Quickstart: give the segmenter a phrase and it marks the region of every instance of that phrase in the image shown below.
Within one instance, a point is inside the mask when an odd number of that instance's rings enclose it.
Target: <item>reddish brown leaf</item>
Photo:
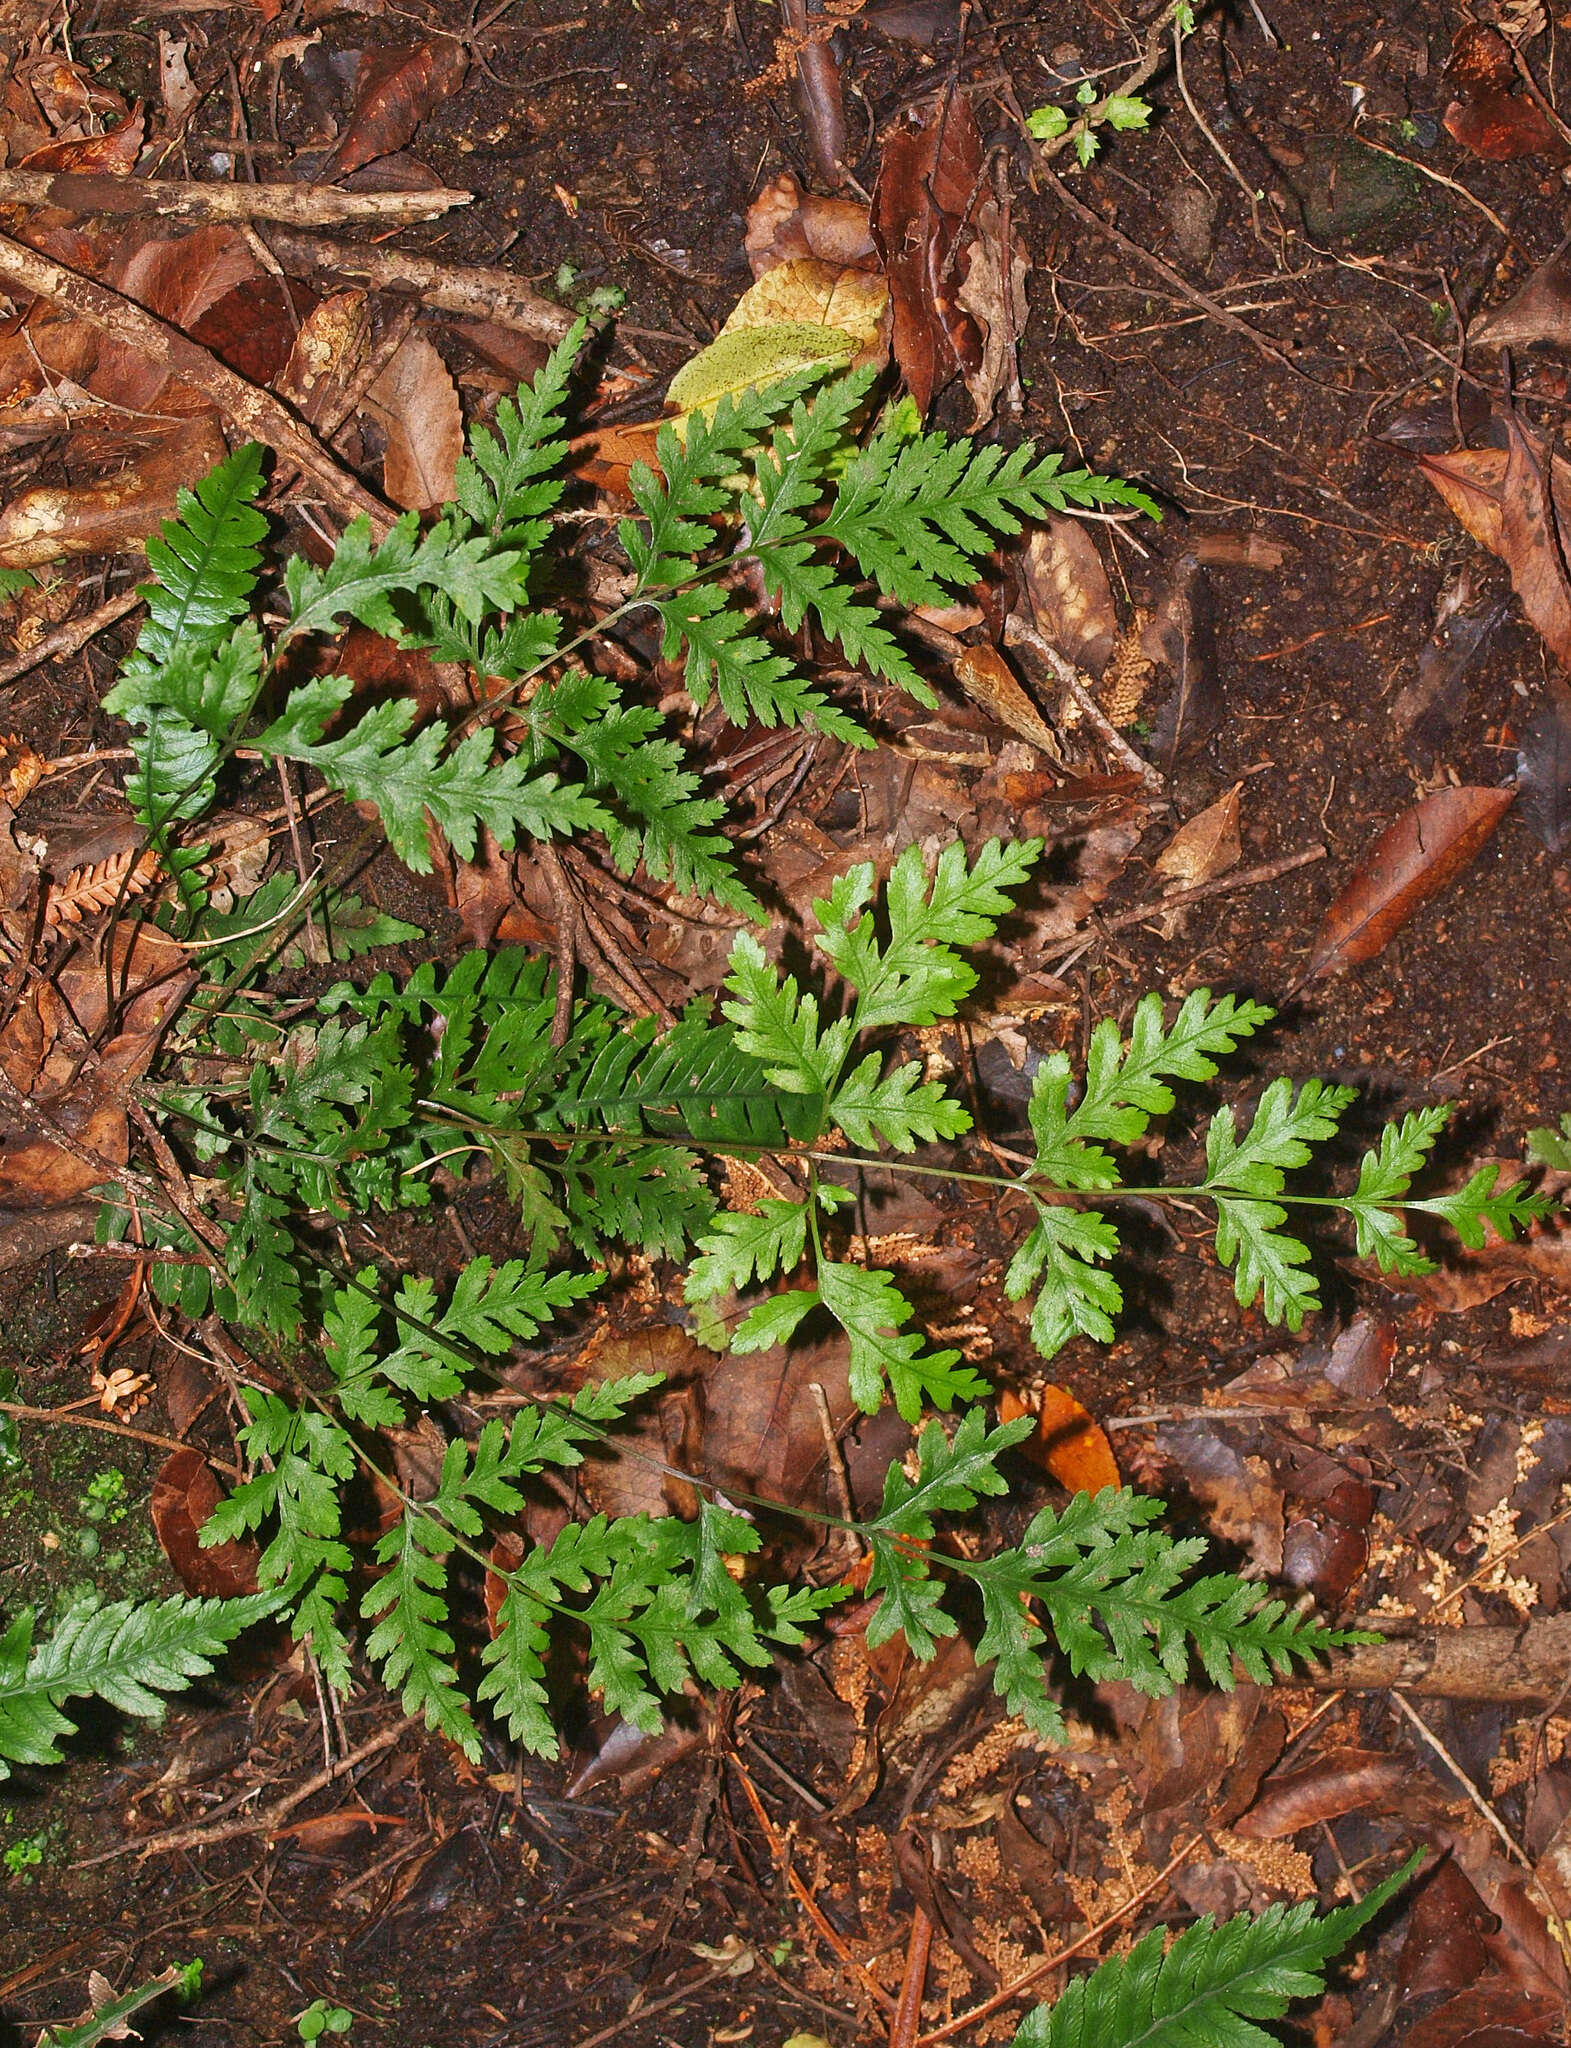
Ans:
[[[1245,1456],[1212,1427],[1199,1420],[1159,1427],[1155,1439],[1160,1454],[1174,1465],[1186,1489],[1205,1507],[1207,1524],[1218,1539],[1245,1546],[1257,1570],[1268,1579],[1281,1576],[1284,1524],[1283,1494],[1262,1458]]]
[[[1420,467],[1474,539],[1507,564],[1527,617],[1564,665],[1571,665],[1571,600],[1567,594],[1564,560],[1571,533],[1571,465],[1558,455],[1553,461],[1553,523],[1543,480],[1547,464],[1544,444],[1514,418],[1497,411],[1487,424],[1506,445],[1420,455]]]
[[[321,170],[324,179],[339,179],[363,165],[404,147],[437,104],[460,89],[469,64],[464,44],[451,36],[410,45],[402,44],[363,53],[350,119]]]
[[[919,123],[899,125],[886,140],[873,200],[872,232],[886,269],[893,299],[893,355],[918,408],[925,413],[934,393],[962,371],[975,375],[983,364],[982,340],[975,323],[957,302],[959,279],[953,257],[969,211],[978,200],[982,158],[981,137],[968,100],[953,92],[932,103]]]
[[[1494,1978],[1474,1985],[1423,2018],[1421,2048],[1531,2048],[1561,2036],[1559,2002],[1531,1995]]]
[[[412,333],[368,393],[369,404],[388,436],[383,469],[385,493],[393,503],[421,512],[451,499],[456,488],[456,466],[464,446],[462,412],[456,386],[440,354],[425,337]]]
[[[1119,1469],[1107,1435],[1075,1397],[1063,1387],[1048,1384],[1042,1388],[1039,1403],[1034,1394],[1030,1406],[1007,1389],[998,1399],[999,1420],[1008,1422],[1033,1411],[1037,1417],[1037,1432],[1022,1447],[1026,1454],[1037,1459],[1070,1491],[1092,1493],[1122,1484]]]
[[[187,331],[233,369],[257,386],[272,386],[278,378],[313,307],[315,295],[299,281],[260,276],[247,279],[213,303],[189,324]]]
[[[1445,1858],[1417,1882],[1413,1893],[1405,1940],[1397,1969],[1403,1994],[1411,1998],[1444,1991],[1457,1992],[1473,1984],[1486,1968],[1489,1958],[1479,1931],[1492,1917],[1477,1891],[1452,1858]]]
[[[1305,1769],[1266,1780],[1254,1805],[1234,1825],[1234,1832],[1251,1840],[1273,1840],[1349,1812],[1381,1811],[1391,1805],[1409,1773],[1409,1763],[1403,1758],[1348,1747],[1330,1750]]]
[[[490,1568],[485,1574],[483,1590],[488,1633],[494,1639],[499,1632],[501,1608],[508,1589],[506,1580],[499,1574],[515,1572],[523,1560],[527,1548],[524,1537],[514,1530],[504,1530],[496,1538],[489,1553]]]
[[[1452,102],[1442,116],[1445,128],[1458,143],[1485,161],[1506,161],[1538,155],[1563,156],[1565,147],[1551,122],[1534,101],[1524,95],[1488,92],[1469,102]]]
[[[1497,28],[1474,21],[1464,21],[1456,35],[1443,80],[1459,97],[1446,108],[1443,123],[1454,139],[1484,160],[1503,161],[1538,154],[1564,155],[1564,148],[1553,124],[1530,96],[1516,92],[1517,72],[1510,45]]]
[[[123,176],[132,174],[142,148],[145,122],[140,104],[102,134],[50,143],[24,156],[15,168],[42,173],[66,172]]]
[[[258,1547],[251,1540],[233,1540],[203,1549],[199,1535],[223,1496],[205,1455],[193,1445],[172,1452],[159,1473],[152,1492],[151,1515],[156,1534],[174,1570],[189,1593],[202,1598],[234,1598],[257,1592]]]
[[[1425,798],[1395,821],[1381,836],[1355,875],[1326,911],[1315,940],[1306,978],[1341,972],[1375,958],[1397,931],[1470,864],[1493,834],[1516,795],[1515,788],[1462,787],[1442,789]]]

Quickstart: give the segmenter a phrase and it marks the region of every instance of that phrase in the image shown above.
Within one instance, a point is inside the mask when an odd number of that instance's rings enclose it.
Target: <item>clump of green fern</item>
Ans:
[[[734,723],[807,723],[855,747],[874,744],[852,715],[810,686],[732,596],[726,579],[755,568],[788,632],[810,619],[852,662],[930,705],[937,701],[888,624],[839,563],[903,606],[945,601],[999,541],[1046,511],[1111,502],[1156,511],[1143,492],[1022,445],[1011,452],[906,429],[890,412],[861,447],[856,436],[874,372],[853,372],[806,396],[824,368],[720,400],[712,415],[658,434],[659,471],[636,464],[630,485],[640,513],[619,524],[631,587],[616,611],[568,639],[559,613],[538,601],[565,481],[564,409],[586,327],[579,321],[533,382],[499,407],[494,430],[477,426],[457,473],[457,498],[426,531],[409,512],[378,542],[364,517],[349,525],[324,566],[296,554],[284,565],[281,624],[269,638],[255,618],[268,524],[256,509],[264,451],[248,444],[212,472],[149,543],[148,618],[104,705],[135,727],[129,801],[193,908],[201,903],[199,821],[214,805],[224,764],[242,740],[265,758],[312,768],[328,786],[375,808],[393,848],[416,871],[430,870],[429,826],[438,828],[461,860],[473,859],[482,827],[502,846],[598,832],[622,874],[636,869],[751,916],[762,914],[715,827],[722,813],[652,707],[626,702],[616,684],[571,662],[576,648],[641,611],[658,621],[667,658],[681,658],[695,707],[715,696]],[[287,685],[290,658],[353,621],[486,679],[488,703],[457,731],[396,697],[353,715],[354,676],[336,671]],[[517,742],[499,753],[494,720],[516,703]]]
[[[1166,1534],[1160,1504],[1121,1490],[1041,1510],[1016,1546],[976,1561],[934,1548],[942,1522],[1007,1489],[998,1461],[1030,1424],[986,1428],[986,1384],[953,1350],[929,1348],[895,1279],[852,1256],[846,1217],[863,1166],[946,1173],[913,1151],[964,1137],[970,1115],[889,1039],[956,1015],[978,977],[966,954],[991,939],[1041,851],[1031,842],[944,849],[932,871],[908,848],[879,892],[870,866],[854,867],[815,908],[824,986],[781,975],[748,931],[737,935],[719,1021],[696,1009],[666,1033],[586,1001],[558,1045],[554,977],[542,963],[506,953],[336,987],[260,1061],[232,1015],[201,1025],[182,1050],[207,1081],[170,1090],[159,1105],[169,1138],[201,1159],[217,1260],[183,1219],[159,1226],[190,1262],[153,1267],[153,1285],[195,1316],[211,1307],[288,1345],[314,1308],[325,1375],[294,1365],[294,1393],[249,1388],[241,1446],[250,1472],[206,1525],[204,1541],[261,1535],[263,1586],[276,1589],[330,1684],[350,1684],[353,1562],[341,1499],[356,1470],[373,1470],[402,1503],[359,1604],[368,1655],[413,1710],[473,1751],[478,1739],[459,1673],[450,1594],[454,1552],[484,1563],[495,1526],[520,1512],[527,1479],[547,1467],[569,1468],[650,1389],[645,1379],[592,1387],[450,1442],[438,1490],[426,1501],[399,1495],[376,1440],[460,1393],[599,1284],[596,1263],[616,1241],[687,1262],[686,1297],[701,1313],[734,1302],[732,1344],[743,1351],[789,1343],[813,1319],[843,1333],[853,1400],[870,1414],[890,1398],[907,1419],[963,1404],[958,1426],[921,1431],[915,1478],[892,1466],[879,1514],[865,1521],[874,1644],[899,1633],[920,1658],[960,1624],[951,1595],[967,1584],[981,1621],[976,1649],[1010,1708],[1046,1735],[1060,1727],[1041,1653],[1054,1645],[1075,1673],[1163,1693],[1197,1662],[1224,1686],[1240,1669],[1260,1682],[1342,1639],[1228,1573],[1195,1577],[1205,1545]],[[1486,1224],[1509,1236],[1548,1206],[1520,1181],[1500,1190],[1488,1168],[1455,1193],[1413,1197],[1409,1186],[1445,1122],[1440,1109],[1386,1127],[1348,1195],[1299,1195],[1286,1185],[1351,1101],[1351,1090],[1272,1081],[1242,1135],[1230,1107],[1211,1117],[1201,1182],[1125,1189],[1116,1155],[1271,1016],[1265,1006],[1195,991],[1168,1018],[1154,995],[1138,1004],[1127,1035],[1109,1020],[1095,1030],[1075,1107],[1067,1057],[1043,1061],[1030,1105],[1036,1157],[1018,1176],[976,1176],[1025,1196],[1035,1219],[1009,1267],[1009,1292],[1035,1295],[1030,1326],[1045,1357],[1075,1335],[1112,1336],[1116,1228],[1103,1208],[1129,1193],[1213,1204],[1218,1258],[1234,1267],[1238,1298],[1295,1327],[1316,1301],[1306,1246],[1286,1228],[1290,1203],[1335,1207],[1352,1218],[1358,1245],[1404,1273],[1423,1266],[1397,1205],[1427,1211],[1477,1242]],[[553,1627],[587,1634],[590,1688],[613,1710],[644,1725],[690,1676],[723,1687],[801,1636],[840,1590],[739,1587],[722,1561],[756,1554],[757,1530],[699,1480],[697,1520],[599,1519],[570,1529],[513,1570],[477,1696],[535,1749],[555,1744],[543,1673]],[[532,1234],[528,1259],[470,1262],[446,1296],[424,1277],[385,1286],[375,1271],[324,1273],[307,1220],[428,1199],[431,1167],[468,1155],[488,1160],[514,1190]],[[717,1204],[708,1169],[717,1159],[763,1155],[797,1188],[741,1211]],[[245,1073],[229,1090],[210,1078],[226,1052]]]

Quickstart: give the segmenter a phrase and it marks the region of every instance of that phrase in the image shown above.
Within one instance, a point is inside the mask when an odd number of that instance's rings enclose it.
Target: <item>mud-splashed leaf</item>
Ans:
[[[1250,1840],[1274,1840],[1352,1811],[1378,1811],[1392,1804],[1410,1772],[1406,1759],[1348,1747],[1329,1750],[1305,1769],[1267,1780],[1253,1807],[1234,1824],[1234,1832]]]
[[[930,105],[918,123],[901,123],[886,140],[873,200],[872,229],[890,283],[893,311],[893,356],[919,409],[925,413],[934,393],[963,371],[974,375],[982,367],[982,342],[975,322],[957,301],[959,278],[950,257],[979,194],[982,142],[968,99],[948,93]]]
[[[1108,577],[1092,535],[1083,521],[1050,514],[1032,533],[1018,560],[1027,601],[1039,632],[1078,668],[1100,678],[1113,650],[1119,634],[1119,620]]]
[[[456,386],[438,350],[422,336],[411,334],[368,393],[370,405],[388,436],[383,472],[385,493],[394,503],[420,512],[453,498],[456,488],[456,465],[464,446],[462,411]]]
[[[1446,788],[1430,794],[1396,820],[1380,837],[1355,874],[1326,911],[1312,949],[1307,978],[1342,972],[1375,958],[1406,921],[1451,883],[1474,859],[1493,834],[1516,796],[1515,786]]]
[[[1571,845],[1571,686],[1553,676],[1521,733],[1517,763],[1518,811],[1523,822],[1554,855]]]
[[[1107,1434],[1072,1393],[1062,1387],[1049,1384],[1040,1389],[1040,1403],[1034,1395],[1030,1406],[1010,1391],[1002,1393],[998,1406],[1000,1422],[1008,1422],[1033,1412],[1037,1418],[1037,1432],[1022,1446],[1024,1454],[1037,1460],[1069,1491],[1094,1493],[1123,1483]]]
[[[438,104],[459,90],[468,69],[468,58],[463,43],[450,36],[412,44],[402,44],[367,52],[362,56],[350,119],[323,167],[322,177],[336,179],[403,147]]]
[[[233,1540],[207,1548],[201,1546],[199,1534],[223,1496],[205,1455],[193,1445],[172,1452],[160,1471],[152,1492],[150,1510],[155,1532],[169,1562],[189,1594],[204,1598],[236,1598],[257,1591],[258,1548],[253,1541]]]

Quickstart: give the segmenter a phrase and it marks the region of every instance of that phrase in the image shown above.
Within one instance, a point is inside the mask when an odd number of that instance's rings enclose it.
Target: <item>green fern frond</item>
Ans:
[[[1357,1902],[1317,1916],[1312,1901],[1290,1907],[1273,1905],[1257,1916],[1242,1914],[1219,1926],[1208,1914],[1167,1945],[1163,1928],[1153,1928],[1127,1955],[1110,1958],[1089,1975],[1075,1980],[1052,2007],[1039,2007],[1018,2030],[1012,2048],[1277,2048],[1256,2021],[1281,2017],[1293,2000],[1321,1992],[1327,1966],[1414,1876],[1424,1857],[1419,1852]]]
[[[60,1761],[59,1740],[75,1732],[75,1725],[61,1709],[65,1700],[95,1697],[131,1716],[156,1720],[163,1712],[163,1695],[184,1689],[195,1679],[206,1675],[229,1641],[279,1608],[280,1595],[270,1592],[232,1600],[174,1598],[140,1604],[126,1599],[103,1606],[91,1599],[66,1608],[46,1641],[33,1645],[33,1610],[23,1609],[0,1640],[0,1781],[14,1764],[43,1765]]]

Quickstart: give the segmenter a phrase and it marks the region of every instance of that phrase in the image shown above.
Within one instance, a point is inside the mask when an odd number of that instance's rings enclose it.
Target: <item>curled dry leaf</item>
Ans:
[[[785,262],[811,257],[841,267],[852,264],[865,269],[876,268],[878,260],[865,203],[806,193],[794,173],[786,171],[763,187],[748,210],[744,243],[755,278]]]
[[[991,195],[981,200],[974,213],[975,238],[962,257],[963,277],[955,304],[971,315],[981,334],[981,360],[975,369],[964,368],[964,379],[973,407],[972,431],[990,422],[1000,402],[1008,413],[1017,417],[1024,405],[1017,348],[1027,320],[1026,279],[1031,268],[1022,239],[1013,231],[1008,204]]]
[[[457,37],[445,36],[414,44],[399,44],[362,54],[350,119],[322,167],[323,180],[337,180],[364,165],[402,148],[439,103],[459,90],[468,69],[467,50]]]
[[[367,292],[353,288],[336,292],[321,300],[301,322],[288,356],[274,384],[278,394],[314,428],[333,420],[369,343],[372,325]]]
[[[1025,1454],[1039,1461],[1069,1491],[1095,1493],[1106,1487],[1117,1487],[1123,1482],[1107,1434],[1077,1399],[1065,1388],[1049,1384],[1040,1389],[1040,1401],[1034,1393],[1029,1404],[1007,1389],[999,1398],[998,1409],[1000,1421],[1007,1422],[1034,1412],[1037,1418],[1036,1434],[1022,1447]]]
[[[1553,460],[1553,518],[1551,522],[1543,480],[1547,455],[1542,443],[1518,424],[1510,434],[1498,417],[1489,424],[1510,445],[1460,449],[1419,455],[1419,467],[1472,537],[1506,564],[1528,619],[1563,665],[1571,666],[1571,606],[1565,590],[1564,550],[1571,539],[1571,467],[1560,455]]]
[[[1056,762],[1060,761],[1056,740],[1041,715],[1013,673],[1003,655],[986,644],[968,648],[955,661],[953,673],[967,696],[989,715]]]
[[[1242,852],[1239,830],[1239,806],[1243,782],[1236,783],[1225,795],[1182,825],[1154,860],[1154,871],[1177,887],[1191,887],[1207,882],[1236,865]]]
[[[1266,1780],[1254,1805],[1234,1825],[1234,1833],[1251,1840],[1274,1840],[1352,1811],[1379,1811],[1393,1804],[1411,1769],[1405,1758],[1351,1748],[1331,1749],[1306,1768]]]
[[[1442,789],[1424,798],[1386,829],[1355,874],[1326,911],[1313,944],[1306,980],[1341,972],[1375,958],[1400,928],[1462,872],[1489,841],[1517,794],[1513,786],[1504,788],[1470,787]]]
[[[465,446],[462,411],[456,385],[439,352],[425,337],[411,333],[368,393],[368,404],[387,434],[383,471],[384,489],[391,502],[421,512],[452,499],[456,489],[456,466]]]
[[[200,1533],[220,1502],[221,1490],[204,1453],[192,1445],[170,1453],[153,1486],[150,1510],[154,1528],[164,1552],[188,1593],[200,1598],[236,1598],[257,1592],[259,1552],[253,1540],[233,1540],[207,1548],[201,1546]]]
[[[889,280],[893,310],[892,353],[919,410],[925,413],[935,392],[963,371],[974,376],[982,367],[982,343],[975,321],[957,301],[959,278],[951,258],[978,195],[982,164],[982,140],[968,99],[953,91],[932,102],[918,119],[902,121],[886,139],[873,201],[872,229]]]

